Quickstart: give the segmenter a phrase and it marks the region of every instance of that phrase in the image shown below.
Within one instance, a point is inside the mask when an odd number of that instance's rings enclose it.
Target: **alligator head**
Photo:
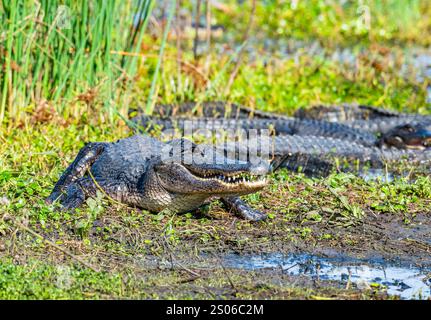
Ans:
[[[155,161],[146,176],[146,180],[143,186],[144,193],[150,192],[156,210],[167,208],[177,212],[183,212],[197,208],[209,199],[221,197],[230,197],[252,193],[262,189],[268,183],[265,176],[269,167],[263,161],[257,164],[231,159],[227,157],[208,146],[196,145],[185,139],[172,140],[166,145],[168,149],[162,150],[162,156]],[[164,158],[163,154],[169,156]]]
[[[431,147],[431,126],[423,124],[406,124],[404,125],[397,126],[385,133],[381,138],[379,142],[380,145],[384,145],[396,147],[402,149],[415,149],[422,150],[426,148]]]

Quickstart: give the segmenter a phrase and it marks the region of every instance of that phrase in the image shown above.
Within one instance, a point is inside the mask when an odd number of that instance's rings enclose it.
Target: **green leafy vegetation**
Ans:
[[[427,1],[413,0],[393,0],[381,1],[377,0],[339,1],[315,0],[291,1],[277,0],[257,1],[255,30],[262,38],[279,39],[298,39],[307,41],[316,39],[328,46],[349,45],[355,45],[359,43],[366,45],[378,42],[382,44],[395,43],[413,43],[426,46],[430,44],[430,38],[422,36],[430,31],[431,6]],[[217,21],[224,25],[234,26],[235,22],[247,18],[243,13],[250,12],[251,1],[244,1],[238,10],[233,10],[216,15]],[[231,0],[226,2],[236,8],[236,1]]]

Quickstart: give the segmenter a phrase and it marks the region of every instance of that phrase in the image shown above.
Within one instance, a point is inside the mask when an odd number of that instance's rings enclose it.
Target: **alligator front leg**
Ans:
[[[62,206],[62,210],[66,210],[66,211],[75,209],[81,206],[85,201],[88,197],[92,197],[96,196],[98,190],[99,191],[110,198],[118,202],[122,202],[126,200],[126,186],[120,183],[115,183],[104,181],[105,180],[95,182],[92,177],[85,177],[77,180],[68,185],[63,194],[59,198],[60,203]]]
[[[74,181],[84,176],[87,169],[89,169],[98,157],[103,151],[107,143],[89,143],[81,149],[78,154],[74,161],[69,166],[62,175],[54,187],[53,190],[46,200],[47,203],[51,203],[59,197],[64,189],[70,184]]]
[[[226,206],[229,211],[242,218],[253,221],[259,221],[263,220],[267,218],[266,214],[254,209],[250,207],[242,200],[238,197],[225,197],[221,199],[222,203]]]
[[[80,184],[79,181],[78,181],[71,183],[64,191],[64,193],[61,193],[59,199],[62,206],[62,211],[67,211],[75,209],[79,207],[83,204],[86,199],[86,193],[85,193],[83,188]]]

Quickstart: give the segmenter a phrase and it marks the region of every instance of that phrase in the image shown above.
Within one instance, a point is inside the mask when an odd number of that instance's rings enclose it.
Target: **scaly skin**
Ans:
[[[278,155],[293,154],[308,154],[317,156],[328,157],[326,156],[344,158],[353,160],[357,160],[362,163],[370,162],[372,165],[377,166],[380,164],[390,162],[405,161],[428,164],[431,160],[431,150],[429,149],[420,151],[405,149],[390,148],[368,147],[362,145],[354,142],[331,138],[307,136],[278,136],[274,138],[274,154]]]
[[[403,124],[407,121],[419,122],[422,121],[430,121],[431,116],[426,116],[415,114],[402,113],[373,106],[346,103],[338,106],[329,106],[319,105],[306,108],[300,108],[294,113],[293,118],[319,120],[330,122],[345,123],[354,123],[358,120],[358,128],[366,131],[368,127],[363,127],[359,126],[368,121],[383,121],[387,123],[389,128]],[[162,118],[179,117],[177,116],[198,117],[225,118],[242,119],[248,118],[269,119],[292,119],[282,114],[267,112],[237,104],[218,101],[212,102],[203,102],[199,104],[192,102],[188,102],[177,105],[171,104],[161,105],[156,105],[154,109],[154,115]],[[381,133],[382,130],[375,130]]]
[[[218,101],[211,102],[204,102],[200,103],[192,102],[187,102],[176,105],[174,104],[159,104],[154,107],[153,115],[163,118],[178,117],[176,116],[223,118],[241,119],[256,117],[254,118],[271,119],[276,119],[285,118],[284,116],[254,109],[237,104]],[[137,110],[130,110],[129,115],[133,117],[136,112],[139,114],[143,113],[142,108]]]
[[[369,132],[376,133],[385,133],[397,126],[408,124],[414,125],[429,126],[431,125],[431,117],[419,115],[412,115],[399,118],[385,118],[373,120],[357,120],[348,122],[344,122],[344,124],[353,128],[365,130]]]
[[[209,146],[196,145],[185,139],[178,139],[163,143],[155,139],[140,135],[136,135],[113,143],[91,143],[82,148],[77,157],[60,178],[47,200],[48,204],[58,199],[64,210],[70,210],[81,206],[87,197],[92,196],[99,190],[115,200],[125,204],[157,212],[167,210],[179,213],[195,209],[214,198],[227,198],[223,200],[239,216],[252,220],[261,220],[265,218],[264,214],[245,206],[236,196],[255,192],[267,185],[264,176],[268,169],[268,165],[262,162],[254,165],[246,162],[236,161],[220,155],[215,162],[213,157],[203,158],[213,150]]]
[[[229,209],[240,217],[256,221],[266,217],[263,213],[249,208],[237,196],[258,191],[266,185],[266,180],[255,178],[267,172],[268,167],[259,154],[251,155],[247,144],[230,143],[220,146],[218,158],[211,155],[212,147],[194,144],[184,139],[174,140],[164,143],[152,138],[136,135],[113,143],[102,142],[89,144],[81,149],[76,158],[59,179],[47,201],[52,202],[58,199],[65,210],[74,209],[82,205],[86,198],[94,195],[100,190],[114,200],[151,211],[169,210],[178,213],[193,210],[215,198],[220,198]],[[427,149],[420,152],[392,148],[376,147],[376,140],[373,136],[340,124],[309,120],[304,121],[290,118],[274,119],[263,113],[264,119],[211,120],[205,119],[192,125],[192,129],[249,129],[265,129],[272,125],[276,133],[281,133],[285,135],[273,137],[273,147],[268,150],[273,170],[283,166],[295,170],[300,166],[307,174],[326,173],[333,169],[333,158],[352,160],[379,166],[386,162],[405,160],[410,162],[430,164],[431,158],[431,150]],[[417,132],[407,131],[406,135],[415,146],[426,147],[421,141],[429,138],[427,129],[420,128]],[[150,119],[138,116],[134,121],[151,127],[158,123],[168,128],[175,126],[165,119]],[[246,157],[249,161],[235,161],[225,156],[226,153]],[[163,157],[170,154],[166,149],[173,154],[168,163]],[[184,119],[177,119],[179,127],[184,126]],[[196,161],[195,155],[201,158],[206,158],[206,162]],[[407,128],[395,128],[396,135]],[[193,161],[189,162],[185,161],[193,153]],[[237,114],[245,114],[240,107]],[[398,138],[397,143],[404,144]],[[215,163],[215,159],[224,161]]]
[[[201,106],[204,115],[213,115],[209,118],[205,117],[197,118],[192,115],[188,117],[173,117],[172,108],[164,106],[158,106],[160,113],[168,114],[172,117],[149,117],[144,115],[137,116],[131,120],[149,129],[155,125],[165,129],[176,127],[183,129],[186,121],[189,130],[198,131],[230,130],[245,129],[272,129],[273,134],[284,134],[305,136],[309,135],[331,137],[357,142],[365,146],[384,146],[402,148],[422,149],[431,146],[431,116],[425,116],[414,114],[404,114],[370,106],[347,104],[339,106],[318,106],[307,109],[300,109],[295,113],[299,117],[322,118],[333,121],[339,121],[340,123],[329,122],[322,120],[291,118],[275,114],[258,111],[238,105],[230,105],[220,102],[205,102]],[[190,111],[197,105],[194,103],[186,103],[178,106],[178,112],[184,112]],[[231,113],[223,110],[228,110],[236,112],[235,117],[227,118],[220,118],[221,113],[228,117]],[[256,117],[253,119],[247,118],[252,115]],[[405,130],[408,126],[411,131]]]
[[[380,142],[375,135],[358,129],[354,129],[342,124],[313,120],[301,120],[293,118],[275,119],[225,119],[203,118],[176,118],[164,119],[140,115],[131,120],[136,123],[144,129],[149,129],[159,127],[163,130],[178,128],[183,131],[187,129],[196,133],[201,133],[216,132],[222,130],[234,130],[243,129],[245,130],[256,129],[260,130],[265,129],[271,129],[276,135],[280,134],[284,135],[317,136],[338,138],[359,143],[365,146],[377,146]]]
[[[329,106],[319,105],[308,108],[300,108],[294,113],[294,117],[301,119],[307,119],[322,120],[341,123],[359,120],[366,120],[385,119],[398,118],[404,115],[397,112],[375,107],[355,104],[343,104],[338,106]]]
[[[343,104],[339,106],[326,106],[320,105],[307,108],[300,108],[294,114],[293,118],[315,120],[342,123],[361,130],[376,133],[383,133],[396,126],[408,123],[414,123],[431,124],[431,116],[402,113],[372,106],[353,104]],[[179,117],[192,117],[245,119],[249,118],[264,119],[284,119],[291,120],[292,118],[285,115],[261,111],[237,104],[218,101],[212,102],[203,102],[199,105],[194,102],[188,102],[177,105],[156,105],[154,109],[154,115],[162,118]]]
[[[314,106],[310,108],[300,108],[294,114],[293,118],[323,121],[341,123],[362,131],[366,131],[377,134],[384,133],[393,128],[407,123],[427,125],[431,125],[431,116],[401,113],[372,106],[353,104],[343,104],[339,106]],[[262,119],[282,119],[291,121],[293,119],[285,115],[266,112],[254,109],[237,104],[218,101],[213,102],[203,102],[198,106],[196,102],[189,102],[177,105],[157,105],[154,109],[155,115],[161,118],[169,118],[174,116],[191,117],[245,119],[249,118]]]
[[[403,149],[391,148],[366,147],[358,143],[331,138],[307,136],[277,136],[272,138],[271,147],[265,149],[269,151],[269,157],[274,160],[273,169],[284,168],[295,171],[300,167],[302,172],[310,176],[326,176],[333,171],[354,172],[362,171],[366,167],[377,169],[388,169],[390,172],[394,165],[404,162],[414,164],[420,171],[430,172],[431,158],[431,149],[419,151]],[[249,152],[248,147],[246,143],[226,143],[219,148],[241,159],[245,159]],[[259,153],[257,157],[262,156]]]
[[[332,122],[342,123],[354,128],[375,133],[385,133],[395,127],[407,124],[427,126],[431,125],[431,116],[416,114],[401,113],[376,107],[352,104],[345,104],[338,106],[316,106],[309,108],[303,108],[299,109],[295,112],[294,116],[300,119],[307,119],[322,120]]]

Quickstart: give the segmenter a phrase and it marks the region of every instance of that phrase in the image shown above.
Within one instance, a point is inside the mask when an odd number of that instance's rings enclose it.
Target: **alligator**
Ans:
[[[317,105],[307,108],[299,108],[294,112],[294,117],[301,119],[306,119],[323,120],[331,122],[344,122],[360,120],[368,120],[383,119],[398,118],[404,116],[404,114],[394,111],[367,105],[355,104],[344,104],[336,106]]]
[[[159,128],[162,130],[178,129],[183,132],[187,130],[191,133],[196,134],[202,133],[204,134],[218,132],[222,130],[231,131],[256,129],[260,130],[265,129],[269,129],[276,135],[320,136],[321,137],[334,138],[357,143],[367,147],[394,147],[402,149],[423,149],[431,146],[431,125],[424,125],[419,123],[395,126],[379,137],[375,134],[358,128],[353,128],[345,124],[328,122],[324,121],[292,118],[274,119],[243,119],[193,118],[176,117],[170,118],[160,118],[140,114],[131,120],[145,130]]]
[[[367,147],[357,143],[334,138],[321,137],[317,136],[291,136],[287,135],[272,137],[269,148],[253,147],[253,150],[267,150],[269,157],[277,164],[272,165],[273,169],[284,168],[295,171],[299,168],[307,175],[317,177],[326,176],[335,171],[358,173],[361,175],[363,171],[367,171],[367,168],[392,170],[399,168],[398,164],[403,163],[415,164],[415,173],[424,172],[429,174],[431,162],[431,149],[425,149],[420,151],[409,149],[399,149],[392,147]],[[226,142],[220,145],[220,148],[229,154],[237,158],[244,160],[251,161],[250,146],[245,142]],[[256,157],[266,156],[264,153],[252,153]]]
[[[320,105],[309,108],[300,108],[294,113],[294,117],[301,119],[305,119],[322,120],[330,122],[342,123],[351,127],[374,133],[385,133],[395,127],[409,124],[412,126],[423,126],[421,127],[431,126],[431,116],[427,115],[404,113],[388,110],[372,106],[352,104],[344,104],[340,106],[324,106]]]
[[[318,105],[298,108],[293,114],[293,118],[304,119],[322,120],[327,122],[348,123],[355,123],[357,120],[360,125],[366,121],[385,121],[391,127],[409,122],[427,122],[431,121],[431,116],[418,114],[403,113],[374,106],[351,103],[352,104],[345,103],[340,105]],[[166,118],[182,116],[192,117],[231,118],[237,119],[244,118],[275,119],[291,119],[291,117],[280,113],[266,112],[261,110],[248,107],[235,103],[219,101],[199,102],[187,102],[179,104],[156,104],[153,115],[162,118]],[[143,113],[143,109],[131,109],[129,113],[130,118]],[[363,129],[367,128],[359,127]]]
[[[383,167],[387,164],[393,162],[407,161],[410,163],[424,164],[428,167],[431,162],[431,149],[424,149],[420,151],[409,149],[400,149],[393,147],[370,147],[362,145],[358,143],[341,139],[315,136],[287,136],[277,136],[273,138],[273,147],[271,150],[271,157],[282,157],[288,155],[299,154],[317,157],[322,161],[326,159],[330,161],[335,158],[352,163],[357,162],[364,164],[368,164],[374,167]],[[248,151],[242,150],[241,154]]]
[[[164,119],[178,116],[185,117],[223,118],[238,119],[264,119],[293,121],[294,118],[299,119],[316,120],[337,123],[376,135],[382,135],[395,127],[410,124],[413,126],[418,126],[427,127],[431,126],[431,116],[416,114],[402,113],[373,106],[357,104],[343,104],[339,106],[329,106],[319,105],[308,108],[298,108],[292,117],[281,114],[262,111],[238,104],[219,101],[198,103],[194,102],[188,102],[177,105],[171,104],[158,104],[154,109],[155,113],[154,116]],[[136,110],[132,110],[129,114],[131,117],[136,116]],[[142,114],[142,110],[139,110],[138,114]]]
[[[89,143],[81,149],[75,159],[60,177],[46,201],[50,203],[57,201],[61,204],[63,210],[72,210],[81,206],[88,197],[96,195],[98,190],[115,201],[155,212],[166,210],[179,213],[193,210],[210,201],[219,198],[233,212],[243,218],[255,221],[264,219],[266,215],[247,206],[238,196],[255,192],[267,185],[266,173],[270,168],[267,162],[252,163],[228,158],[215,152],[211,146],[197,145],[185,139],[176,139],[164,143],[156,139],[141,135],[135,135],[115,142],[99,142]]]
[[[195,117],[227,118],[239,119],[250,118],[273,119],[281,119],[286,117],[283,115],[263,111],[244,106],[239,104],[220,101],[210,101],[208,102],[203,102],[199,103],[195,102],[187,102],[179,104],[158,104],[154,107],[154,111],[153,115],[162,118],[167,118],[180,116]],[[133,118],[138,114],[143,114],[143,108],[129,109],[129,118]]]

